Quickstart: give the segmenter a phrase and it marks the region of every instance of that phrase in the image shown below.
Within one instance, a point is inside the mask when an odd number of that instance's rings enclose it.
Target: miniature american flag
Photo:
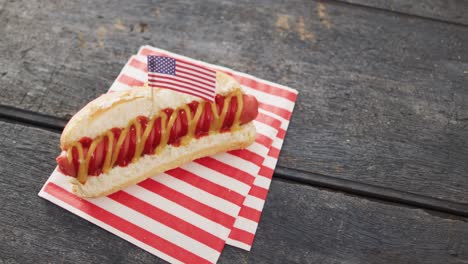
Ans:
[[[150,87],[165,88],[180,92],[185,93],[203,98],[207,100],[214,101],[216,85],[216,71],[195,64],[169,57],[163,56],[147,56],[148,68],[148,84]]]

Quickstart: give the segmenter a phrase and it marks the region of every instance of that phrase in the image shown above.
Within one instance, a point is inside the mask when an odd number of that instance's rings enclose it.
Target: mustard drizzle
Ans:
[[[72,155],[73,148],[77,148],[79,164],[77,179],[82,185],[86,182],[88,174],[88,164],[95,149],[99,143],[107,136],[108,144],[102,171],[106,173],[113,167],[117,160],[119,153],[124,141],[132,126],[135,126],[137,139],[136,143],[134,157],[130,160],[133,162],[137,161],[142,155],[146,141],[157,119],[161,117],[161,138],[159,143],[154,152],[158,154],[166,147],[170,136],[171,129],[181,110],[185,110],[188,124],[188,129],[187,134],[180,139],[181,145],[186,145],[194,138],[197,125],[203,111],[205,104],[209,102],[199,102],[194,115],[188,105],[181,106],[173,111],[169,117],[169,122],[167,114],[163,111],[152,117],[148,122],[144,131],[142,132],[141,125],[137,118],[133,119],[121,132],[114,150],[113,145],[115,139],[112,131],[109,131],[93,140],[88,150],[86,157],[84,157],[83,148],[81,142],[76,142],[71,145],[67,151],[67,159],[70,164],[73,158]],[[242,112],[243,104],[242,93],[238,92],[226,97],[220,114],[218,111],[216,102],[210,102],[214,118],[210,126],[209,134],[213,134],[219,132],[225,120],[232,96],[237,96],[237,108],[234,121],[230,130],[236,130],[240,128],[240,117]]]

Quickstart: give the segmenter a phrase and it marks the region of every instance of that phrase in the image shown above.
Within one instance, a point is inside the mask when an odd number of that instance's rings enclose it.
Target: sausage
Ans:
[[[125,166],[130,163],[135,151],[136,143],[136,133],[135,128],[133,125],[129,130],[117,156],[116,165]],[[258,114],[258,101],[253,95],[242,95],[243,104],[239,120],[240,124],[245,124],[255,119]],[[108,153],[108,145],[102,141],[97,147],[91,158],[89,166],[89,175],[96,175],[102,172],[103,161]],[[166,133],[170,133],[168,144],[179,142],[176,139],[187,134],[187,117],[185,111],[180,111],[175,123]],[[73,177],[77,177],[79,164],[77,154],[72,158],[72,162],[68,162],[67,151],[63,151],[56,159],[60,172]],[[161,138],[161,123],[160,118],[156,122],[152,130],[145,143],[143,154],[154,154],[154,148],[158,145]],[[195,134],[199,136],[203,135],[208,136],[210,125],[213,121],[213,116],[210,105],[206,104],[197,126]],[[238,104],[236,99],[229,105],[234,109],[229,109],[225,122],[227,128],[219,132],[227,132],[232,124]],[[116,143],[122,129],[118,128],[113,128],[114,136],[114,143],[113,152],[116,148]],[[92,140],[85,137],[82,141],[85,154]],[[145,123],[142,132],[146,126],[147,118],[139,115],[138,119],[140,123]],[[219,109],[224,102],[224,97],[219,97],[216,102]],[[171,109],[166,109],[168,116],[172,113]],[[194,107],[190,107],[193,112]]]
[[[245,124],[253,120],[257,117],[258,113],[258,103],[257,99],[253,96],[244,94],[243,97],[243,107],[240,118],[240,124]]]

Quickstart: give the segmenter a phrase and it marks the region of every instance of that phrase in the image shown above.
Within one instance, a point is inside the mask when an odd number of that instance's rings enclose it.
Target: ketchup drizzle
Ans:
[[[191,113],[187,113],[184,109],[178,110],[177,116],[172,126],[166,133],[170,133],[167,144],[175,146],[179,146],[183,137],[187,135],[189,129],[188,114],[193,118],[200,102],[194,101],[188,104]],[[107,136],[101,141],[95,149],[89,161],[88,175],[97,175],[101,174],[107,153],[109,148],[109,144],[113,144],[112,152],[116,150],[118,140],[123,129],[119,128],[111,128],[115,140],[110,143]],[[134,124],[131,126],[123,142],[113,166],[127,166],[132,160],[135,154],[137,142],[137,132]],[[195,126],[194,137],[199,138],[208,135],[214,120],[211,104],[205,103],[199,119]],[[161,142],[162,136],[161,126],[162,118],[160,117],[155,120],[151,131],[145,141],[141,155],[152,155]],[[219,132],[228,132],[233,125],[238,107],[238,101],[236,96],[232,96],[227,112]],[[80,163],[79,162],[79,156],[77,148],[73,146],[72,151],[72,161],[75,172],[72,176],[76,177]],[[135,119],[141,124],[140,139],[148,125],[149,119],[144,116],[139,116]],[[79,140],[83,148],[84,155],[86,158],[86,153],[93,141],[90,137],[84,137]],[[222,112],[226,97],[220,95],[216,95],[215,100],[218,113]],[[166,126],[172,114],[176,110],[169,108],[161,110],[167,115]],[[96,157],[100,157],[97,165],[96,161]]]

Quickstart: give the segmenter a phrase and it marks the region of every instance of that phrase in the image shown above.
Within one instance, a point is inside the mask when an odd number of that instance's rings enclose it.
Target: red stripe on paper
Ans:
[[[254,238],[255,234],[253,234],[235,227],[233,227],[229,236],[230,239],[236,240],[243,243],[250,245],[254,244],[253,243]]]
[[[238,168],[229,165],[223,162],[217,160],[211,157],[205,157],[195,160],[196,164],[197,163],[207,167],[218,172],[222,174],[230,177],[244,183],[248,185],[251,185],[255,178],[256,177]]]
[[[291,113],[289,110],[279,107],[264,103],[260,102],[259,103],[259,107],[269,112],[271,112],[288,120],[290,119]]]
[[[110,195],[107,197],[149,217],[158,222],[169,227],[206,245],[220,252],[222,251],[225,241],[192,224],[166,212],[123,191],[121,191]]]
[[[259,90],[266,93],[281,97],[289,100],[290,101],[295,102],[297,97],[297,94],[289,90],[278,87],[260,82],[250,78],[235,74],[232,76],[242,85],[250,87],[256,87],[253,89]]]
[[[272,146],[270,149],[269,153],[268,151],[268,156],[275,157],[273,158],[277,158],[279,157],[280,149],[277,148]]]
[[[261,214],[262,212],[250,207],[244,205],[241,209],[239,213],[239,217],[240,216],[258,223],[259,219],[260,221]]]
[[[166,198],[202,216],[215,222],[228,228],[232,227],[236,218],[216,209],[195,200],[152,179],[148,179],[138,184],[138,185],[148,190]]]
[[[255,141],[256,142],[268,148],[272,145],[273,141],[274,140],[262,134],[258,133],[257,133]]]
[[[255,120],[270,126],[276,129],[279,129],[281,125],[281,121],[275,118],[260,112],[259,112]]]
[[[143,86],[144,84],[145,83],[141,81],[127,75],[123,74],[120,77],[119,75],[118,81],[129,86]]]
[[[248,195],[254,196],[263,200],[267,200],[266,199],[268,193],[268,190],[258,186],[254,185],[253,185],[250,190]]]
[[[219,185],[203,178],[195,174],[181,168],[176,168],[165,172],[166,174],[190,184],[209,193],[235,204],[241,206],[245,198],[245,197],[240,194],[225,187]]]
[[[277,137],[283,140],[284,139],[286,134],[286,130],[285,130],[281,128],[278,129]]]
[[[70,193],[56,184],[49,182],[45,188],[45,191],[49,194],[77,209],[83,212],[132,237],[137,240],[146,244],[166,254],[183,262],[210,263],[209,261],[198,256],[156,235],[116,215],[109,212],[102,208],[76,196]]]
[[[133,67],[143,71],[146,72],[147,72],[147,62],[141,62],[141,61],[134,58],[133,57],[130,61],[129,65]]]
[[[166,55],[160,52],[157,52],[148,48],[143,48],[145,49],[141,50],[139,54],[144,56],[153,55]]]
[[[265,166],[262,166],[258,174],[258,175],[271,179],[272,175],[274,174],[274,170]]]
[[[237,156],[245,160],[250,161],[258,165],[260,165],[263,163],[264,159],[264,157],[254,152],[247,149],[237,149],[239,150],[234,150],[227,152],[233,155]]]

